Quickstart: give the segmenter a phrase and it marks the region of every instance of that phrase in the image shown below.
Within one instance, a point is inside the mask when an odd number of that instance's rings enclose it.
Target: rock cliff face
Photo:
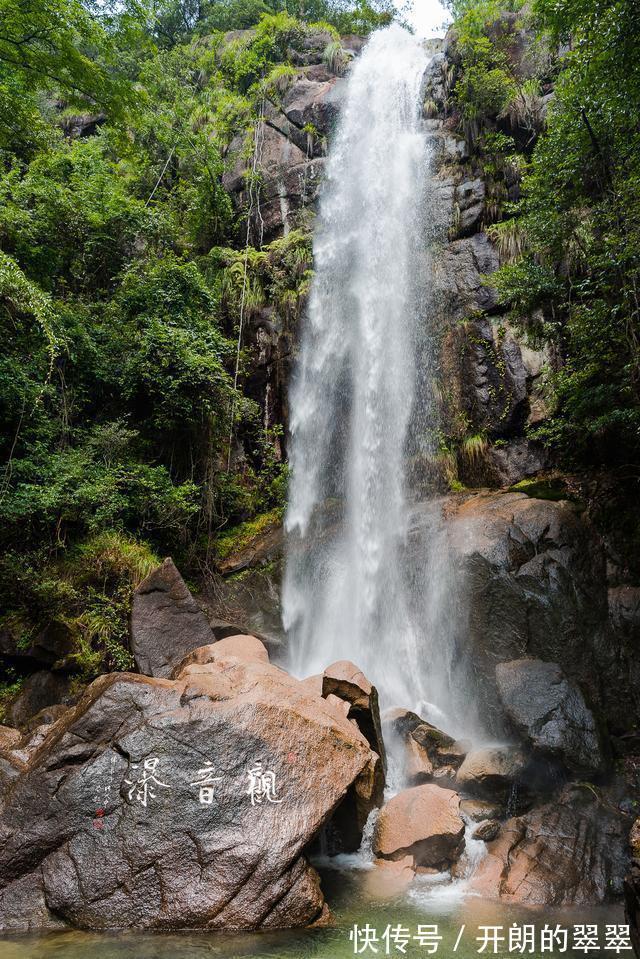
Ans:
[[[484,281],[499,265],[499,254],[485,232],[491,221],[492,197],[481,168],[471,156],[467,143],[444,118],[424,120],[431,139],[432,166],[435,173],[433,203],[435,233],[439,236],[434,275],[434,295],[429,305],[431,321],[441,332],[439,367],[447,380],[447,396],[440,414],[447,431],[459,443],[469,434],[482,434],[487,445],[480,463],[458,456],[458,473],[470,485],[510,485],[543,469],[549,462],[543,450],[525,437],[526,427],[544,419],[546,412],[542,384],[544,374],[555,362],[550,346],[536,351],[509,327],[494,290]],[[264,102],[264,120],[250,150],[240,136],[230,145],[224,183],[242,209],[250,210],[250,232],[256,244],[297,228],[308,229],[312,223],[322,179],[327,144],[338,117],[344,80],[334,75],[322,62],[322,36],[307,60],[278,96]],[[250,378],[260,387],[254,396],[263,407],[266,426],[288,423],[287,387],[291,355],[296,348],[296,330],[276,308],[268,306],[248,324],[247,337],[253,358]],[[433,58],[424,84],[427,103],[441,103],[446,53]],[[247,185],[257,175],[261,187],[251,199]],[[505,185],[506,192],[517,190],[516,182]]]
[[[521,659],[497,665],[496,672],[499,696],[506,714],[516,730],[532,748],[543,756],[556,757],[576,774],[597,775],[604,766],[601,741],[596,724],[579,688],[567,679],[557,664],[531,659]]]
[[[609,627],[604,552],[596,532],[571,503],[540,500],[516,492],[484,492],[444,496],[439,507],[445,524],[447,545],[457,593],[465,599],[460,642],[473,666],[475,678],[482,691],[483,708],[499,717],[504,713],[495,686],[495,667],[500,663],[529,656],[560,664],[569,676],[580,682],[594,704],[600,705],[612,723],[621,722],[620,689],[630,692],[625,674],[629,667],[607,641]],[[412,557],[427,555],[432,527],[431,506],[416,509],[412,533]]]
[[[571,503],[493,492],[474,496],[450,495],[441,506],[451,527],[449,539],[469,600],[468,635],[461,639],[477,658],[479,677],[490,712],[503,713],[495,688],[495,664],[528,656],[559,664],[578,683],[615,732],[629,728],[629,710],[640,716],[640,682],[635,651],[640,638],[640,612],[636,587],[609,575],[610,552],[585,513]],[[467,487],[507,488],[552,468],[548,453],[526,435],[529,427],[540,424],[548,414],[544,392],[544,377],[557,363],[552,343],[535,349],[512,328],[487,279],[499,266],[501,256],[486,231],[496,216],[496,189],[504,200],[518,198],[517,172],[505,168],[497,183],[487,177],[469,145],[445,110],[447,82],[454,62],[448,42],[432,59],[424,80],[425,122],[431,141],[435,253],[432,257],[434,292],[428,307],[438,342],[437,372],[444,385],[440,411],[441,426],[452,441],[456,475]],[[265,237],[311,221],[321,178],[324,152],[339,113],[342,81],[323,64],[321,37],[278,100],[265,107],[265,150],[257,154],[263,180]],[[212,608],[247,611],[252,627],[281,640],[277,607],[280,542],[270,538],[263,558],[259,543],[251,556],[236,557],[222,572],[226,577],[243,568],[245,582],[222,582]],[[296,348],[296,331],[271,311],[268,337],[254,341],[255,364],[263,364],[265,418],[277,408],[284,428],[288,423],[286,389],[291,356]],[[249,161],[239,156],[240,142],[231,147],[226,184],[237,191],[238,203],[246,202],[243,174]],[[416,470],[418,491],[433,484],[432,470]],[[526,75],[526,36],[513,52]],[[310,145],[302,142],[302,130],[310,122],[319,134]],[[288,182],[313,181],[313,190],[288,191]],[[413,541],[420,549],[422,520],[417,510]],[[465,453],[465,438],[478,437],[477,453]]]
[[[230,193],[236,194],[239,205],[248,204],[247,177],[252,173],[261,179],[260,200],[252,214],[251,228],[257,241],[268,241],[280,232],[286,232],[304,222],[304,208],[316,201],[322,177],[327,138],[337,115],[342,81],[321,63],[322,46],[314,52],[320,62],[301,68],[277,102],[265,101],[264,118],[252,156],[247,161],[244,136],[238,136],[230,145],[228,157],[229,168],[223,179],[223,184]],[[324,45],[330,41],[325,34]]]
[[[240,133],[232,140],[227,152],[223,185],[232,197],[237,209],[248,216],[248,229],[239,241],[244,243],[245,234],[256,248],[296,229],[307,234],[311,231],[322,180],[328,141],[338,115],[344,81],[337,73],[362,44],[361,38],[344,38],[342,53],[334,71],[325,64],[325,51],[334,38],[323,29],[309,32],[304,57],[296,51],[289,51],[296,71],[293,76],[285,76],[263,100],[261,113],[252,138]],[[288,426],[288,403],[287,398],[291,356],[295,352],[297,311],[292,314],[273,303],[268,303],[245,318],[244,342],[248,355],[246,393],[259,404],[265,429]],[[285,438],[277,441],[277,456],[282,455]]]
[[[541,423],[547,415],[543,381],[556,362],[551,345],[535,349],[512,329],[493,289],[485,280],[500,265],[500,256],[485,230],[498,216],[499,202],[518,197],[517,173],[506,168],[499,182],[489,178],[445,111],[447,72],[452,67],[447,45],[432,58],[424,81],[425,123],[431,143],[433,194],[430,198],[438,250],[434,259],[434,294],[428,306],[432,325],[440,330],[439,367],[448,384],[440,415],[445,431],[460,448],[468,435],[482,435],[485,446],[482,457],[469,460],[459,452],[457,467],[461,480],[469,485],[508,486],[549,466],[547,453],[526,436],[527,427]],[[338,118],[344,81],[325,65],[322,54],[330,37],[319,31],[295,77],[286,79],[283,88],[265,100],[262,123],[252,145],[238,136],[229,147],[224,184],[242,209],[250,210],[250,233],[256,244],[297,228],[310,229],[322,180],[327,145]],[[260,387],[255,397],[263,408],[266,426],[288,422],[287,388],[291,354],[296,348],[296,330],[276,307],[268,306],[248,324],[247,336],[253,357],[252,379]],[[261,185],[252,198],[247,185],[257,178]],[[345,42],[347,47],[359,47],[352,39]]]
[[[490,179],[451,119],[445,116],[445,85],[452,66],[446,44],[444,50],[433,57],[425,78],[425,124],[431,135],[433,164],[444,228],[436,258],[434,304],[441,336],[440,369],[447,386],[440,413],[445,432],[458,447],[457,468],[460,479],[469,486],[505,486],[534,475],[549,465],[547,456],[541,447],[527,438],[527,427],[541,422],[547,414],[543,388],[544,373],[553,368],[554,356],[550,345],[535,350],[511,327],[495,290],[488,281],[500,264],[500,254],[485,231],[498,217],[498,201],[517,198],[517,173],[506,169],[499,184]],[[464,456],[464,439],[471,435],[483,437],[482,456],[470,458]]]

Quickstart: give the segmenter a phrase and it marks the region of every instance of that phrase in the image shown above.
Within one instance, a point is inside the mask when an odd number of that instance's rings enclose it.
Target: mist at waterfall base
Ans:
[[[334,660],[352,659],[379,688],[382,706],[407,706],[458,736],[477,726],[460,650],[465,613],[454,578],[437,500],[418,503],[412,491],[412,468],[434,455],[437,420],[434,381],[435,334],[431,326],[435,245],[447,222],[438,205],[429,137],[421,118],[423,78],[430,58],[421,42],[394,24],[373,36],[349,73],[338,126],[331,145],[314,242],[315,274],[291,390],[290,455],[292,474],[286,522],[287,560],[283,589],[283,619],[288,634],[291,668],[299,677],[318,673]],[[416,545],[412,527],[417,513],[430,533]]]

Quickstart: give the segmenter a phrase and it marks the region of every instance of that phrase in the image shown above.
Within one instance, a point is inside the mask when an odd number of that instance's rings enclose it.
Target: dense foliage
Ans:
[[[205,568],[223,532],[282,506],[287,478],[277,442],[263,430],[257,405],[243,394],[244,350],[236,372],[240,274],[247,265],[251,296],[271,297],[283,311],[297,308],[308,274],[308,237],[295,234],[263,250],[241,251],[243,210],[236,210],[222,185],[224,153],[234,135],[252,131],[264,93],[286,70],[290,49],[304,43],[312,21],[323,20],[327,31],[366,31],[389,19],[391,5],[383,0],[138,0],[110,5],[71,0],[0,0],[0,552],[0,628],[18,651],[43,629],[63,628],[71,634],[80,675],[127,666],[126,628],[131,587],[159,556],[171,551],[188,572]]]
[[[278,437],[264,431],[258,408],[245,391],[246,353],[236,354],[241,298],[248,313],[269,304],[295,321],[311,277],[309,237],[298,230],[262,249],[244,250],[245,222],[221,184],[225,151],[237,133],[251,135],[262,101],[290,71],[289,55],[319,20],[337,43],[337,33],[365,33],[392,18],[392,0],[129,0],[93,4],[88,0],[0,0],[0,637],[25,650],[42,629],[64,629],[72,639],[69,665],[83,680],[106,668],[127,668],[126,630],[131,588],[163,553],[172,552],[190,574],[208,568],[211,557],[226,555],[238,538],[281,510],[287,480]],[[640,58],[640,10],[632,0],[454,0],[455,64],[445,77],[448,105],[464,130],[488,181],[486,219],[505,264],[494,280],[513,320],[531,335],[552,340],[557,360],[546,383],[553,413],[537,433],[567,460],[638,467],[640,452]]]
[[[501,248],[504,265],[495,279],[502,301],[510,306],[512,318],[535,338],[549,339],[555,344],[558,361],[549,376],[548,389],[554,415],[536,433],[569,462],[597,465],[623,465],[637,472],[640,454],[640,172],[640,10],[635,0],[536,0],[532,5],[504,0],[454,0],[460,72],[452,95],[466,130],[477,138],[476,150],[490,173],[516,163],[522,177],[520,202],[499,204],[492,233]]]

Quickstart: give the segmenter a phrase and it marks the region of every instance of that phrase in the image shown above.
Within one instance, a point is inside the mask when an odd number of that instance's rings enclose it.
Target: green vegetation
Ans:
[[[60,653],[58,665],[86,680],[105,670],[122,670],[132,668],[133,661],[128,645],[128,626],[133,588],[159,563],[158,558],[146,545],[123,533],[108,531],[87,538],[63,551],[35,554],[15,551],[4,555],[0,564],[1,601],[6,612],[2,624],[15,637],[16,652],[28,651],[33,642],[44,634]]]
[[[568,490],[567,486],[562,477],[550,477],[552,478],[539,479],[535,478],[522,480],[510,488],[511,491],[523,493],[533,498],[551,501],[558,501],[575,499]]]
[[[275,509],[268,513],[263,514],[250,521],[228,530],[218,538],[216,545],[216,552],[218,559],[222,560],[249,547],[259,536],[278,525],[282,519],[282,509]]]
[[[490,181],[507,184],[522,174],[520,201],[507,203],[505,189],[494,191],[499,200],[486,219],[503,220],[489,228],[502,256],[503,266],[492,280],[513,321],[535,339],[551,339],[560,360],[548,380],[554,414],[535,434],[573,465],[619,466],[636,474],[640,453],[640,62],[637,53],[640,40],[640,20],[635,0],[535,0],[532,5],[504,0],[454,0],[458,76],[451,93],[454,106]]]
[[[84,681],[105,670],[131,667],[127,633],[132,588],[164,554],[172,553],[188,575],[196,576],[208,561],[262,528],[264,513],[273,518],[283,506],[287,480],[278,428],[265,431],[257,403],[244,392],[250,358],[238,342],[241,309],[246,320],[266,305],[278,311],[286,325],[296,323],[312,275],[309,234],[297,230],[261,249],[245,248],[246,222],[222,184],[226,150],[235,136],[251,140],[266,97],[276,102],[295,72],[290,60],[311,41],[325,45],[327,63],[338,71],[344,64],[338,32],[366,32],[391,19],[392,4],[384,0],[169,0],[96,5],[76,0],[0,0],[0,439],[0,626],[24,652],[42,631],[67,636],[64,666]],[[3,678],[3,701],[17,690],[21,678],[12,666]],[[311,125],[303,131],[313,149],[317,132]]]
[[[239,340],[240,324],[273,310],[286,334],[295,328],[313,275],[307,224],[259,249],[245,245],[248,223],[221,183],[231,141],[244,143],[249,158],[265,101],[279,102],[309,44],[321,41],[324,63],[337,74],[346,66],[339,34],[369,31],[392,18],[392,0],[171,0],[93,4],[79,0],[0,0],[0,555],[0,627],[23,652],[43,630],[67,635],[65,663],[81,680],[131,664],[126,632],[132,588],[162,555],[171,553],[192,578],[269,528],[283,509],[287,477],[279,427],[267,430],[249,384],[252,358]],[[619,465],[637,475],[640,447],[640,21],[635,0],[455,0],[454,63],[443,78],[449,109],[464,131],[488,182],[485,221],[504,263],[493,279],[511,321],[533,337],[551,339],[559,362],[546,378],[552,415],[535,433],[572,464]],[[466,421],[438,454],[438,466],[452,488],[460,488],[456,462],[479,465],[490,439]],[[19,688],[20,676],[9,669],[0,688],[2,703]],[[318,130],[309,122],[301,131],[310,154],[318,148]],[[259,177],[247,177],[248,194],[260,192]]]

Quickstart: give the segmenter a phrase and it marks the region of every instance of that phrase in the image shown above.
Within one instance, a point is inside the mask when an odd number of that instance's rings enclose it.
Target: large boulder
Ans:
[[[47,708],[63,704],[71,700],[72,682],[69,676],[44,670],[39,670],[28,677],[21,687],[20,691],[9,707],[8,712],[8,718],[13,725],[19,727],[26,726],[37,713]]]
[[[414,786],[397,794],[382,809],[376,823],[373,841],[374,854],[384,859],[399,860],[411,855],[416,866],[445,868],[458,859],[464,847],[464,823],[459,813],[459,797],[455,792],[432,784]]]
[[[502,707],[495,682],[495,665],[527,656],[558,663],[567,676],[584,690],[593,709],[604,708],[607,717],[628,725],[627,672],[607,636],[608,612],[604,553],[598,536],[576,506],[570,502],[537,499],[518,492],[483,492],[445,496],[436,506],[428,504],[416,508],[411,533],[411,556],[416,569],[436,561],[445,571],[450,587],[443,600],[449,604],[442,611],[455,652],[455,693],[460,694],[453,713],[464,711],[471,680],[478,702],[478,712],[495,736],[505,733]],[[433,557],[434,525],[433,512],[436,508],[442,518],[438,557]]]
[[[622,818],[611,813],[586,790],[572,790],[567,788],[556,801],[537,808],[524,816],[510,820],[502,827],[499,837],[487,846],[488,855],[480,863],[471,881],[471,889],[484,896],[527,905],[563,906],[590,905],[620,896],[627,859]]]
[[[77,706],[51,727],[29,761],[9,786],[0,814],[0,928],[6,931],[57,928],[65,924],[89,929],[122,928],[165,930],[184,928],[218,929],[305,926],[324,918],[326,911],[317,876],[304,857],[304,851],[352,789],[366,795],[377,759],[355,725],[279,668],[258,659],[243,660],[230,654],[222,660],[202,663],[193,660],[176,680],[117,673],[96,679]]]
[[[544,754],[558,759],[573,772],[592,775],[601,771],[604,765],[603,752],[596,723],[577,685],[568,680],[558,665],[533,659],[521,659],[497,665],[496,678],[499,695],[506,713],[520,735],[532,746]]]
[[[137,588],[133,597],[131,620],[131,646],[137,668],[143,674],[155,677],[167,677],[171,671],[190,651],[210,644],[214,638],[209,622],[189,590],[171,558],[167,558],[163,563],[149,574]]]
[[[345,660],[331,664],[324,672],[322,679],[322,696],[334,695],[350,704],[349,717],[354,720],[370,744],[372,749],[379,755],[384,766],[386,761],[384,743],[381,725],[377,690],[353,662]]]
[[[331,853],[356,851],[360,844],[362,833],[372,807],[381,807],[384,797],[386,758],[380,720],[377,689],[354,663],[345,660],[332,663],[320,677],[309,677],[304,684],[311,692],[319,688],[326,703],[354,723],[368,742],[377,760],[371,767],[371,778],[367,783],[362,776],[359,785],[352,791],[334,817],[333,828],[326,841]]]
[[[550,461],[548,453],[542,445],[525,437],[517,437],[506,442],[489,447],[486,452],[483,467],[485,475],[495,480],[495,486],[512,486],[523,480],[536,476],[549,467]],[[525,412],[530,420],[533,414],[530,406],[531,396],[527,388],[525,405],[513,410],[518,418]]]
[[[456,770],[463,761],[467,748],[466,744],[458,742],[410,710],[395,707],[385,711],[382,717],[382,726],[385,737],[392,750],[400,759],[403,769],[404,780],[410,785],[414,785],[435,779],[454,779]]]
[[[500,747],[485,747],[473,750],[467,754],[456,775],[456,783],[463,792],[470,795],[500,801],[507,800],[511,792],[523,783],[527,763],[523,753],[517,748],[510,745]]]

